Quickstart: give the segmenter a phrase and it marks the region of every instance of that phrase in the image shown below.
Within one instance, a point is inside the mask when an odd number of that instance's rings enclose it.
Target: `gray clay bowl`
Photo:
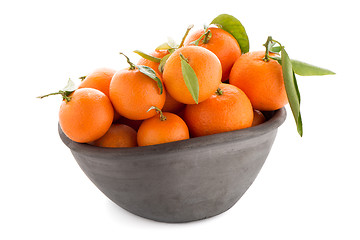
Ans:
[[[129,148],[103,148],[77,143],[67,138],[59,126],[59,134],[65,145],[69,147],[74,157],[85,174],[107,197],[121,207],[132,213],[145,218],[163,222],[188,222],[208,218],[219,214],[231,208],[241,197],[255,180],[269,153],[277,133],[277,129],[285,121],[287,111],[283,108],[267,114],[268,121],[257,126],[245,129],[152,146]]]

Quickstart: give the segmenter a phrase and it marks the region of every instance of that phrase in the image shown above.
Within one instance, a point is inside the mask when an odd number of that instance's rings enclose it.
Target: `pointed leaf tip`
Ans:
[[[295,73],[301,76],[317,76],[330,75],[334,75],[335,73],[327,69],[315,66],[301,61],[295,60],[292,59],[291,62],[293,69]]]

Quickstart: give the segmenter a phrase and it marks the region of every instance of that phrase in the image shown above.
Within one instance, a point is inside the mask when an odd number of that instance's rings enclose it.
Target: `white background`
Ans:
[[[0,71],[1,87],[0,128],[1,154],[0,177],[0,239],[225,239],[311,239],[360,239],[360,216],[359,97],[359,22],[358,5],[356,1],[231,1],[89,1],[26,1],[6,0],[0,2]],[[290,57],[330,69],[338,74],[334,76],[312,77],[297,77],[302,99],[301,107],[304,129],[303,139],[297,135],[295,124],[288,107],[288,117],[281,127],[268,159],[255,182],[235,206],[228,211],[211,219],[185,224],[166,224],[143,219],[122,210],[105,197],[86,177],[76,163],[69,150],[61,141],[57,132],[57,116],[61,98],[56,96],[41,100],[34,98],[39,95],[62,89],[70,76],[74,80],[98,67],[125,68],[126,62],[117,52],[122,51],[136,61],[137,57],[132,51],[136,48],[148,53],[170,37],[179,42],[188,24],[194,24],[198,29],[221,13],[228,13],[238,18],[245,27],[250,38],[251,50],[260,50],[268,35],[279,41],[285,46]]]

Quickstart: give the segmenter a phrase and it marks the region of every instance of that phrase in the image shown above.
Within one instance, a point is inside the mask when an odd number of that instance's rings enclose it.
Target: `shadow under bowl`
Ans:
[[[231,208],[241,197],[252,184],[262,167],[269,153],[276,136],[278,127],[283,123],[286,117],[285,107],[275,111],[266,113],[267,122],[254,127],[174,142],[151,146],[128,148],[102,148],[86,144],[77,143],[71,140],[64,134],[59,124],[59,133],[62,140],[71,151],[78,164],[86,175],[97,187],[101,191],[116,204],[130,212],[139,216],[161,222],[188,222],[208,218],[219,214]]]

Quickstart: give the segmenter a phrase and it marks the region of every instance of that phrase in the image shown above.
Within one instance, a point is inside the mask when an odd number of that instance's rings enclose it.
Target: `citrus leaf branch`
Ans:
[[[41,99],[52,95],[61,95],[64,101],[69,102],[71,99],[71,93],[73,93],[77,88],[74,82],[69,78],[69,79],[66,86],[62,89],[57,92],[51,93],[44,95],[36,97]]]

